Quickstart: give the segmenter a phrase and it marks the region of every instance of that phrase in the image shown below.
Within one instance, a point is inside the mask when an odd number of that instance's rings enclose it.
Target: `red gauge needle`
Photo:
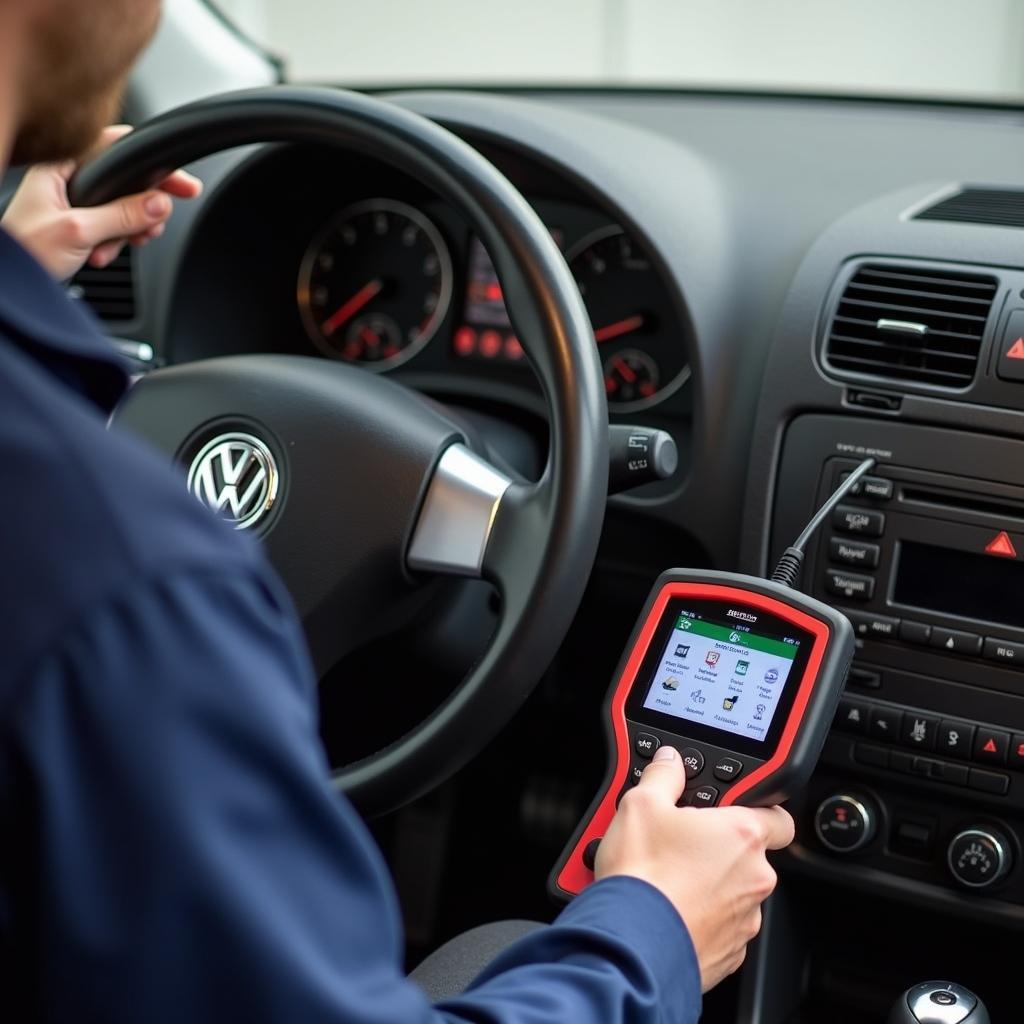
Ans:
[[[379,293],[383,287],[383,282],[380,278],[371,280],[342,305],[322,324],[321,329],[325,336],[329,337],[334,333]]]
[[[645,319],[643,315],[638,314],[604,326],[594,330],[595,340],[599,343],[607,341],[638,330],[644,325]]]
[[[629,383],[634,383],[637,379],[637,374],[621,356],[615,356],[612,361],[612,366],[617,369],[624,379]]]

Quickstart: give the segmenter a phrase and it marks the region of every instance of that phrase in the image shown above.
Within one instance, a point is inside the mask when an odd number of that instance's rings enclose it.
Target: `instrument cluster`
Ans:
[[[513,377],[529,367],[505,306],[502,289],[492,262],[480,240],[456,226],[439,203],[415,205],[391,196],[364,198],[343,208],[311,237],[296,278],[298,310],[309,339],[321,354],[383,372],[411,362],[427,348],[443,347],[451,360]],[[659,404],[684,385],[690,376],[686,327],[673,292],[641,241],[596,211],[574,203],[538,200],[534,204],[565,256],[588,310],[602,363],[609,409],[619,413],[635,412]]]

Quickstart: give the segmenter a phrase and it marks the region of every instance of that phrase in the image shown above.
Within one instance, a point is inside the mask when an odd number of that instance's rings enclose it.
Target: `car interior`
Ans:
[[[125,119],[142,128],[75,181],[81,201],[100,201],[184,162],[206,183],[202,199],[180,206],[161,240],[71,280],[139,375],[116,420],[153,441],[186,472],[206,443],[228,431],[261,439],[282,466],[279,499],[254,529],[294,595],[318,670],[322,742],[337,784],[361,808],[388,861],[403,906],[410,968],[447,940],[486,920],[555,918],[548,878],[601,786],[609,760],[605,697],[655,580],[669,568],[767,576],[816,510],[866,458],[874,464],[809,541],[795,588],[847,617],[856,639],[852,665],[815,772],[787,803],[798,824],[795,844],[772,858],[781,880],[743,969],[705,997],[706,1024],[866,1024],[883,1021],[902,991],[937,977],[975,992],[997,1022],[1021,1019],[1010,954],[1024,927],[1024,599],[1024,176],[1021,96],[1007,101],[709,88],[446,83],[342,91],[343,82],[292,83],[287,68],[206,3],[169,3],[163,28],[130,84]]]

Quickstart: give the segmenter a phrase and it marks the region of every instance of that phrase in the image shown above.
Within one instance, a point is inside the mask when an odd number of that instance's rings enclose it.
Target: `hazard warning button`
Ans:
[[[1024,310],[1013,310],[1004,326],[998,350],[999,356],[997,371],[999,377],[1004,380],[1015,381],[1024,381]]]
[[[1017,551],[1009,535],[1004,531],[1000,531],[987,543],[984,550],[987,554],[1009,558],[1017,558]]]
[[[986,763],[1005,764],[1006,762],[1010,738],[1009,734],[998,730],[991,730],[984,726],[979,726],[975,739],[972,755],[974,760]]]

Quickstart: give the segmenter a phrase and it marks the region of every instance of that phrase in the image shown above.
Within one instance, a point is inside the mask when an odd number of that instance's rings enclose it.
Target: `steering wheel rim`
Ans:
[[[368,813],[385,811],[424,793],[468,762],[520,707],[553,657],[579,605],[596,554],[607,491],[607,408],[591,325],[570,272],[547,228],[509,181],[472,147],[439,125],[399,107],[359,94],[319,88],[275,87],[220,95],[164,114],[124,138],[79,172],[68,192],[74,205],[94,206],[155,185],[173,169],[229,148],[259,143],[316,143],[358,151],[416,176],[465,216],[493,259],[513,324],[541,383],[550,426],[549,458],[538,483],[510,485],[496,506],[480,570],[501,592],[502,614],[486,652],[460,684],[431,715],[389,747],[334,772],[335,783]]]

